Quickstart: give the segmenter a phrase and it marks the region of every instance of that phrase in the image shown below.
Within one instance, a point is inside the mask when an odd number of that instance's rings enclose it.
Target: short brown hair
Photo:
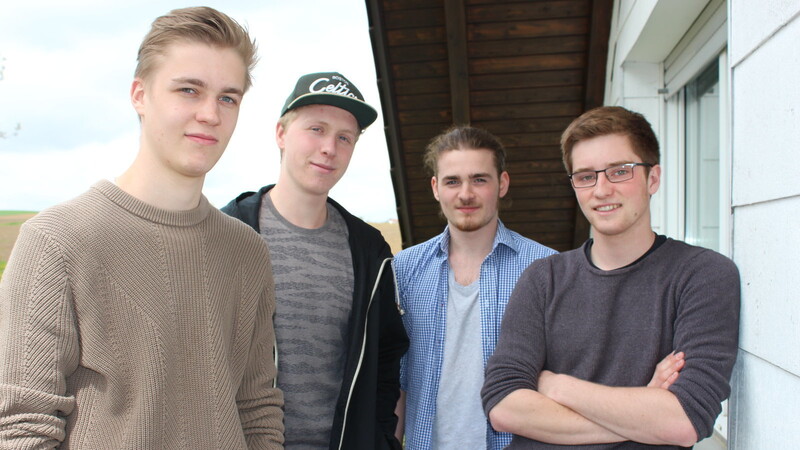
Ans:
[[[483,129],[464,125],[457,125],[448,129],[431,140],[426,149],[423,160],[425,166],[433,176],[437,176],[438,164],[439,157],[443,152],[453,150],[471,150],[486,149],[493,153],[495,164],[499,175],[506,170],[505,160],[506,156],[506,151],[499,139],[488,131]]]
[[[643,115],[618,106],[605,106],[589,110],[574,120],[562,134],[561,143],[563,162],[568,173],[572,173],[572,166],[571,155],[573,148],[578,142],[596,137],[615,134],[627,136],[636,155],[640,157],[643,162],[655,165],[659,164],[660,156],[659,143],[650,124]]]
[[[156,64],[156,56],[164,54],[170,44],[177,42],[197,42],[217,47],[234,49],[242,59],[246,67],[245,92],[252,84],[251,72],[257,61],[256,53],[257,49],[255,41],[250,38],[247,30],[227,15],[209,7],[189,7],[191,8],[176,9],[154,20],[150,30],[144,38],[139,49],[137,59],[138,63],[134,73],[135,77],[144,79],[153,71]]]

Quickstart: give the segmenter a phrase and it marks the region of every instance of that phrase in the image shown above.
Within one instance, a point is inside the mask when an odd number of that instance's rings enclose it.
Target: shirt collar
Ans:
[[[518,243],[513,233],[507,228],[504,225],[500,219],[498,219],[498,224],[496,233],[491,252],[489,254],[494,253],[499,245],[503,245],[509,248],[516,253],[518,250]],[[449,255],[449,242],[450,240],[449,223],[443,233],[439,245],[439,251],[440,255],[445,256]]]

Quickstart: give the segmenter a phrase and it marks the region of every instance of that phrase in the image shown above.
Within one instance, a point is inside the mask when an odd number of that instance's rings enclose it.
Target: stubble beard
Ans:
[[[469,216],[464,216],[455,220],[448,220],[448,223],[453,227],[462,232],[469,232],[476,231],[484,227],[490,223],[493,217],[484,218],[484,216],[479,217]],[[467,206],[473,206],[473,204],[465,204],[459,205],[460,207]],[[440,214],[444,215],[442,211]]]

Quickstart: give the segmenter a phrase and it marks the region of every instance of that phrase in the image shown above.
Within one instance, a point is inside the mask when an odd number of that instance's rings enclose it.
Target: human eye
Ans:
[[[446,179],[444,183],[447,186],[456,186],[459,184],[458,180],[454,179]]]
[[[193,88],[189,87],[182,87],[177,89],[179,90],[177,91],[187,94],[196,94],[197,92],[197,90]]]
[[[219,100],[224,103],[226,103],[232,105],[237,105],[239,100],[235,98],[230,96],[221,96]]]
[[[343,142],[348,144],[352,144],[353,140],[350,136],[344,135],[340,135],[339,138],[339,140]]]
[[[486,178],[482,177],[477,177],[473,179],[473,183],[476,184],[484,184],[489,181]]]
[[[631,169],[631,165],[619,165],[621,166],[614,167],[607,169],[611,177],[616,178],[626,178],[630,173]]]
[[[596,177],[596,173],[594,172],[579,172],[574,174],[573,175],[573,179],[580,183],[590,183],[594,181]]]

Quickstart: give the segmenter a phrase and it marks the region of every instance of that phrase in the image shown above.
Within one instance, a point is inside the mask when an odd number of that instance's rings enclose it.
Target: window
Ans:
[[[685,87],[685,230],[685,239],[688,243],[720,251],[720,95],[718,67],[716,61]]]
[[[709,248],[730,256],[731,224],[729,119],[727,89],[728,72],[727,49],[723,51],[701,65],[694,66],[699,68],[675,94],[667,97],[665,104],[665,133],[662,137],[667,144],[662,155],[665,164],[669,165],[669,180],[663,185],[666,192],[663,206],[666,210],[664,223],[666,233],[691,244]],[[723,403],[723,410],[715,424],[715,439],[727,440],[727,401]]]

